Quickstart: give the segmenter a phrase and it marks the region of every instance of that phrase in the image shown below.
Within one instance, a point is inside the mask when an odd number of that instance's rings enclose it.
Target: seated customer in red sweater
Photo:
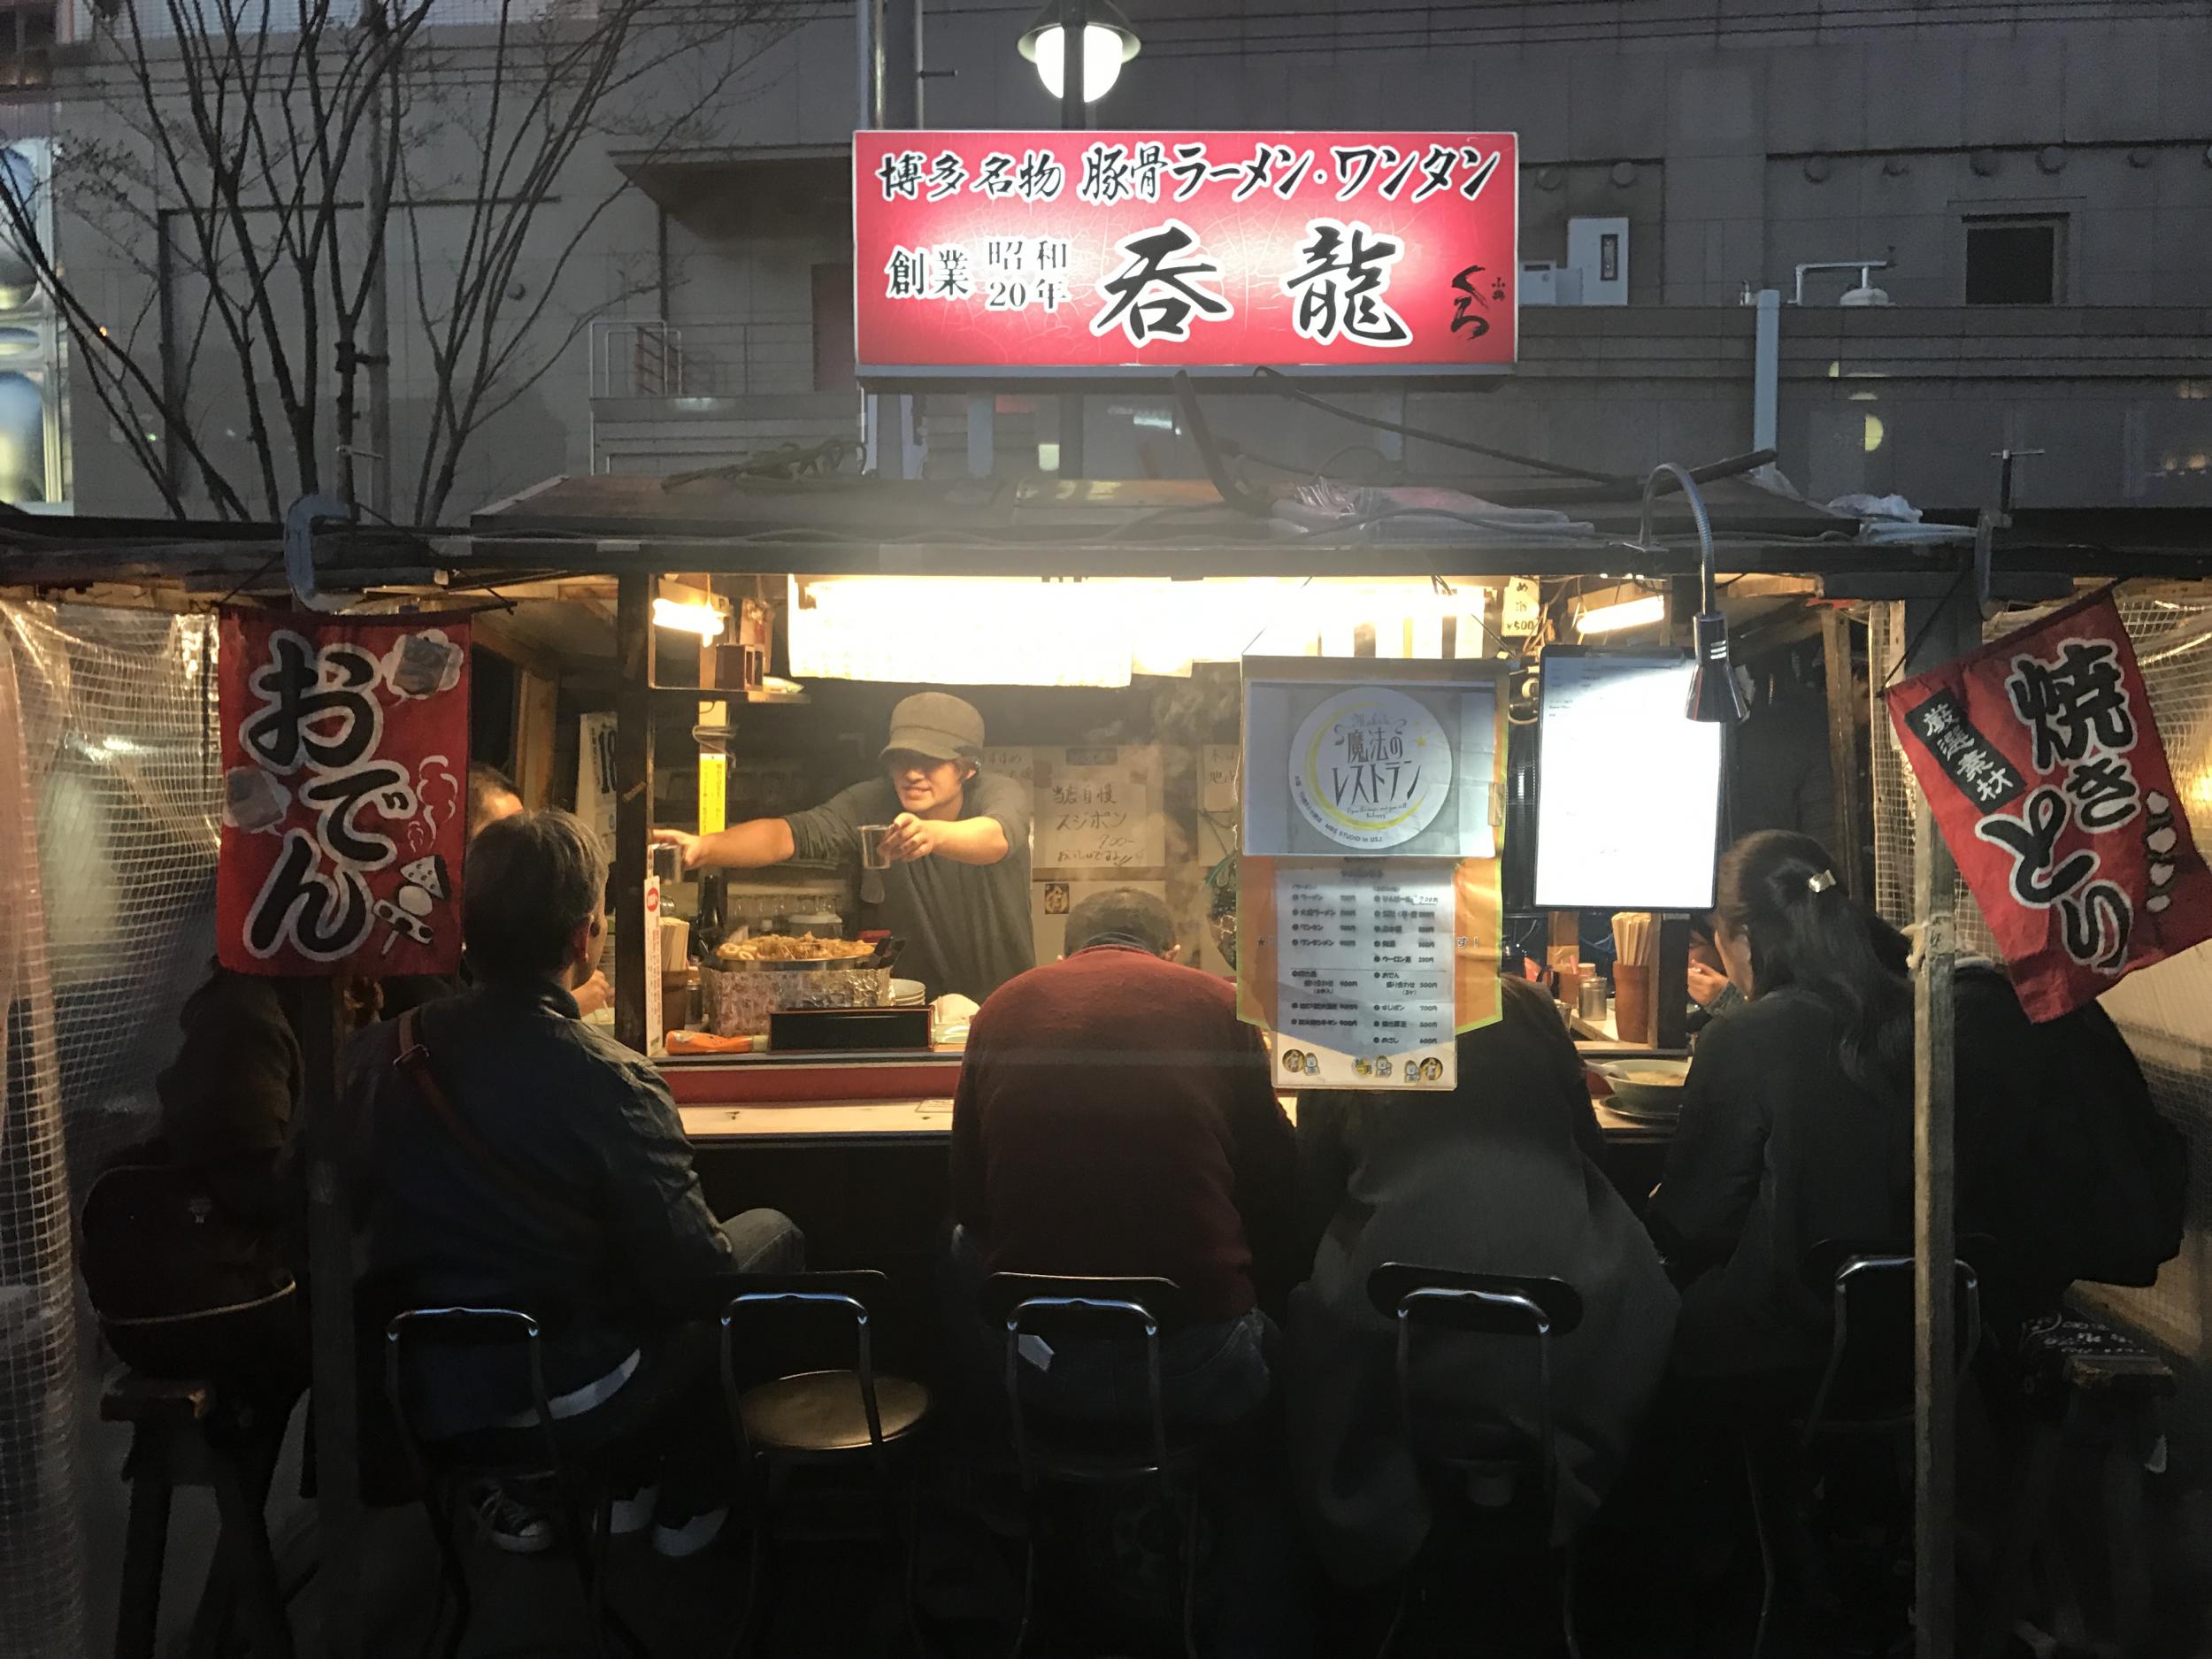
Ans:
[[[1240,1419],[1266,1397],[1272,1328],[1259,1304],[1281,1296],[1303,1266],[1292,1261],[1296,1141],[1272,1087],[1258,1033],[1238,1019],[1230,983],[1176,964],[1173,919],[1160,899],[1126,887],[1087,898],[1068,918],[1064,958],[1017,977],[995,993],[973,1020],[956,1102],[949,1174],[961,1278],[972,1284],[985,1272],[1170,1279],[1182,1289],[1184,1323],[1162,1336],[1164,1399],[1169,1416],[1193,1424]],[[1029,1354],[1028,1383],[1040,1409],[1093,1419],[1141,1419],[1147,1409],[1141,1348],[1105,1341]]]

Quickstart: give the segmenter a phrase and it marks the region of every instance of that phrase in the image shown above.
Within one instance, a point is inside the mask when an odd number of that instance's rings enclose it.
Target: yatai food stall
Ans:
[[[852,1165],[946,1136],[965,1015],[976,999],[879,964],[870,887],[899,872],[865,867],[881,830],[829,843],[744,868],[683,870],[671,848],[656,866],[653,835],[749,834],[751,823],[805,818],[841,789],[884,776],[879,757],[907,699],[956,696],[982,716],[979,772],[1017,795],[1031,960],[1056,957],[1066,912],[1093,891],[1132,884],[1169,902],[1193,966],[1245,979],[1255,1015],[1272,999],[1273,951],[1240,953],[1239,908],[1250,924],[1257,860],[1361,852],[1359,833],[1332,840],[1288,793],[1299,682],[1483,697],[1479,733],[1453,749],[1464,787],[1425,803],[1459,839],[1428,823],[1388,851],[1485,860],[1487,909],[1452,933],[1471,960],[1558,979],[1574,1005],[1586,959],[1594,1000],[1571,1010],[1600,1056],[1683,1051],[1685,912],[1709,905],[1721,796],[1719,728],[1684,718],[1694,664],[1663,641],[1696,582],[1695,524],[1679,497],[1655,499],[1647,528],[1640,480],[1585,488],[1575,535],[1467,547],[1317,535],[1313,548],[1223,503],[1212,483],[781,487],[603,477],[558,482],[479,516],[469,558],[493,570],[557,536],[646,568],[616,572],[617,708],[581,717],[578,804],[616,846],[613,1028],[663,1064],[718,1202],[759,1202],[810,1152],[827,1190],[850,1191]],[[1724,480],[1706,486],[1739,615],[1796,610],[1812,581],[1777,571],[1801,546],[1776,537],[1835,528],[1831,518]],[[1613,912],[1663,912],[1640,949],[1652,984],[1624,1033],[1603,995]],[[928,1249],[942,1181],[918,1160],[895,1190],[916,1212],[854,1247]],[[1611,1113],[1625,1190],[1648,1187],[1665,1122]],[[1256,709],[1277,788],[1271,831],[1251,821]],[[1658,790],[1701,805],[1647,826],[1623,805]],[[1578,633],[1576,623],[1642,599],[1640,632]],[[1299,1071],[1283,1088],[1364,1080]],[[1578,943],[1570,911],[1583,912],[1598,947]]]
[[[1482,134],[861,134],[856,145],[858,361],[872,396],[967,397],[971,481],[771,481],[746,465],[686,476],[561,479],[475,515],[465,541],[336,528],[296,538],[292,592],[364,614],[457,608],[520,676],[512,747],[533,804],[572,798],[614,848],[613,1030],[667,1076],[718,1208],[768,1201],[799,1218],[821,1259],[895,1267],[933,1252],[963,1013],[956,987],[901,980],[898,941],[862,937],[893,819],[857,818],[835,857],[797,867],[788,831],[711,882],[654,855],[656,830],[694,836],[799,818],[878,768],[901,698],[955,693],[982,714],[979,769],[1020,795],[998,857],[1029,860],[1029,954],[1045,960],[1080,895],[1112,884],[1148,887],[1176,910],[1200,968],[1237,975],[1286,1094],[1310,1086],[1447,1087],[1450,1032],[1481,1018],[1500,964],[1552,977],[1592,1048],[1645,1056],[1681,1051],[1688,913],[1707,905],[1720,826],[1722,729],[1736,699],[1723,619],[1806,601],[1903,600],[1910,671],[1936,666],[1975,641],[1982,602],[2063,595],[2079,552],[1995,567],[1993,540],[1862,544],[1848,523],[1744,481],[1770,453],[1623,478],[1408,425],[1403,386],[1502,371],[1515,356],[1513,141]],[[1397,457],[1409,440],[1515,467],[1511,480],[1435,489],[1331,477],[1332,462],[1272,464],[1215,434],[1236,423],[1185,378],[1169,403],[1160,372],[1185,370],[1217,391],[1235,364],[1280,364],[1391,399],[1389,415],[1347,410]],[[1161,438],[1140,470],[1202,477],[1086,482],[1079,400],[1064,410],[1046,481],[995,482],[996,390],[1024,398],[1077,377]],[[1947,995],[1950,883],[1937,835],[1924,833],[1916,915],[1937,918],[1923,991],[1917,1212],[1923,1266],[1951,1257]],[[1939,1640],[1948,1586],[1948,1353],[1955,1318],[1948,1271],[1924,1274],[1921,1634]],[[373,900],[395,959],[432,946],[458,856],[444,824]],[[1665,1125],[1638,1118],[1627,1075],[1606,1125],[1623,1187],[1647,1187]],[[402,698],[450,695],[445,651],[396,639],[376,672]],[[209,592],[257,595],[259,549],[186,560]],[[1325,973],[1391,993],[1310,998],[1402,1014],[1345,1028],[1298,996]],[[1361,800],[1301,798],[1299,778],[1323,747]],[[1451,758],[1412,776],[1355,703],[1387,710],[1387,736]],[[326,1362],[350,1341],[333,1297],[317,1299]],[[1329,406],[1308,386],[1263,373],[1241,388]],[[246,779],[234,803],[242,826],[278,805]],[[1584,964],[1618,947],[1609,1008]],[[1392,892],[1361,895],[1349,961],[1345,912],[1379,865]],[[319,1211],[321,1260],[342,1261],[344,1235]],[[1592,952],[1573,915],[1617,916]],[[878,480],[903,469],[903,444],[881,443]],[[308,1041],[310,1069],[328,1077],[328,1031]],[[1633,643],[1635,650],[1569,649],[1568,635]],[[343,1423],[342,1366],[325,1417]]]
[[[648,995],[675,961],[648,955],[652,828],[696,829],[702,789],[729,815],[806,808],[868,771],[902,696],[951,686],[983,708],[997,764],[1064,809],[1030,846],[1064,845],[1083,856],[1033,872],[1040,954],[1055,949],[1050,924],[1079,880],[1157,880],[1209,970],[1227,973],[1248,796],[1243,684],[1318,671],[1402,688],[1419,664],[1455,681],[1502,665],[1508,730],[1497,952],[1549,964],[1552,933],[1508,933],[1547,886],[1545,801],[1572,803],[1591,779],[1548,749],[1531,799],[1514,740],[1541,728],[1575,653],[1544,663],[1544,641],[1614,605],[1658,598],[1662,614],[1623,656],[1647,654],[1699,602],[1699,523],[1679,494],[1643,502],[1639,481],[1541,488],[1583,531],[1530,541],[1393,541],[1380,522],[1349,534],[1282,533],[1201,484],[967,486],[602,479],[563,481],[481,513],[465,544],[334,526],[318,535],[305,591],[413,635],[434,616],[466,612],[487,687],[505,662],[517,770],[531,802],[610,812],[616,854],[616,1029],[640,1048],[693,1022],[649,1018]],[[764,1196],[799,1214],[826,1256],[894,1264],[933,1246],[957,1033],[895,1049],[776,1048],[660,1059],[721,1202]],[[2046,600],[2071,588],[2070,549],[2010,549],[1977,572],[1970,546],[1911,548],[1818,539],[1835,521],[1724,478],[1702,486],[1715,572],[1735,622],[1801,612],[1808,598],[1907,597],[1886,637],[1912,668],[1936,666],[1980,633],[1976,588]],[[18,581],[42,594],[91,588],[183,610],[224,597],[287,607],[266,540],[239,537],[162,549],[44,546],[16,565]],[[791,915],[845,933],[848,874],[795,872],[782,893],[724,889],[722,930],[791,933]],[[1148,820],[1138,852],[1106,841],[1136,780],[1160,803],[1157,864]],[[795,642],[840,589],[856,595],[865,631]],[[1660,888],[1563,887],[1554,896],[1593,908],[1669,902]],[[448,654],[417,648],[397,679],[447,695]],[[1031,653],[1000,685],[977,685],[979,639]],[[735,646],[702,655],[700,609],[726,615]],[[697,887],[672,873],[661,905],[695,923]],[[966,647],[960,680],[899,653]],[[889,681],[856,676],[855,637],[900,672]],[[1608,1125],[1617,1150],[1664,1132],[1623,1118]],[[1592,803],[1601,819],[1634,812],[1640,798]],[[1500,485],[1484,492],[1526,508],[1536,490]],[[1616,741],[1613,764],[1638,760],[1642,734]],[[1947,888],[1928,878],[1917,910],[1933,915]],[[1086,684],[1062,668],[1096,651]],[[1669,728],[1692,724],[1671,694]],[[1560,879],[1598,868],[1578,855]],[[242,819],[266,807],[242,791]]]

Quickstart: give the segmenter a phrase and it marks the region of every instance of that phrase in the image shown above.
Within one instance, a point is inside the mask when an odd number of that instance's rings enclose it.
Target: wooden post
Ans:
[[[614,862],[615,957],[615,1030],[618,1040],[641,1054],[650,1052],[647,1029],[648,923],[640,900],[647,875],[651,828],[654,741],[652,684],[657,668],[651,610],[656,578],[645,573],[625,573],[618,578],[616,631],[618,680],[616,693],[615,774],[617,823]]]
[[[329,1659],[357,1659],[365,1653],[362,1599],[364,1513],[359,1484],[359,1409],[355,1326],[353,1222],[342,1159],[348,1136],[337,1111],[338,1053],[344,1030],[345,996],[342,979],[326,979],[296,983],[295,1023],[303,1058],[301,1131],[307,1156],[311,1371],[319,1560],[317,1571],[322,1624],[319,1651]]]
[[[1653,972],[1654,1048],[1678,1050],[1687,1048],[1687,971],[1690,946],[1690,917],[1682,911],[1659,914]]]
[[[1862,892],[1863,803],[1860,797],[1857,747],[1856,695],[1851,664],[1851,622],[1841,611],[1828,608],[1821,616],[1832,798],[1832,828],[1829,846],[1847,889],[1863,901],[1872,895]]]
[[[515,745],[516,783],[525,806],[535,811],[551,804],[557,737],[558,681],[526,669],[521,672],[517,712]]]
[[[1956,869],[1925,795],[1915,786],[1915,916],[1921,927],[1921,960],[1915,984],[1914,1226],[1916,1266],[1915,1575],[1914,1617],[1917,1659],[1954,1659],[1955,1650],[1957,1326],[1954,1061]],[[1946,599],[1905,602],[1903,640],[1912,642],[1905,673],[1916,673],[1953,659],[1980,643],[1980,612],[1973,595],[1956,586]]]
[[[1089,18],[1087,0],[1064,0],[1061,7],[1064,86],[1061,102],[1061,127],[1070,131],[1087,130],[1091,125],[1088,106],[1083,96],[1086,38]],[[1059,442],[1057,478],[1062,480],[1084,479],[1087,475],[1085,405],[1081,392],[1071,391],[1062,395],[1059,404]],[[1067,188],[1076,188],[1080,164],[1079,158],[1071,165]]]

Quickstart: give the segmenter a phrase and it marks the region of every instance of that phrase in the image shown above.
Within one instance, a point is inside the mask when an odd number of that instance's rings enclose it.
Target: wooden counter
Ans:
[[[941,1250],[949,1208],[949,1141],[959,1056],[948,1055],[847,1061],[782,1056],[675,1064],[665,1070],[710,1205],[721,1215],[759,1205],[773,1206],[793,1217],[806,1233],[810,1260],[818,1266],[882,1267],[924,1297]],[[1673,1125],[1626,1119],[1600,1103],[1596,1112],[1606,1140],[1601,1165],[1617,1191],[1638,1211],[1662,1171]],[[1295,1095],[1283,1101],[1294,1122]]]
[[[883,1144],[943,1142],[949,1137],[953,1104],[951,1094],[900,1094],[888,1098],[756,1097],[735,1102],[704,1100],[710,1087],[702,1083],[677,1092],[686,1136],[695,1143],[763,1142],[797,1146],[834,1140]],[[1598,1102],[1595,1113],[1609,1142],[1663,1145],[1672,1140],[1673,1125],[1626,1118]],[[1279,1096],[1294,1124],[1296,1118],[1296,1095]],[[795,1075],[786,1087],[809,1087],[812,1079]],[[849,1070],[840,1067],[840,1080],[849,1091],[854,1083]]]

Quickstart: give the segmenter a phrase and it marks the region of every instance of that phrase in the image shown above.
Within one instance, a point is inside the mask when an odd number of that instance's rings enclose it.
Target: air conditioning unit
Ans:
[[[1527,261],[1521,264],[1518,293],[1519,305],[1578,305],[1583,303],[1583,275],[1578,270],[1544,261]]]
[[[1624,217],[1573,218],[1568,220],[1568,267],[1578,274],[1579,295],[1574,303],[1590,305],[1626,305],[1628,297],[1629,220]],[[1558,303],[1569,303],[1563,295]]]

